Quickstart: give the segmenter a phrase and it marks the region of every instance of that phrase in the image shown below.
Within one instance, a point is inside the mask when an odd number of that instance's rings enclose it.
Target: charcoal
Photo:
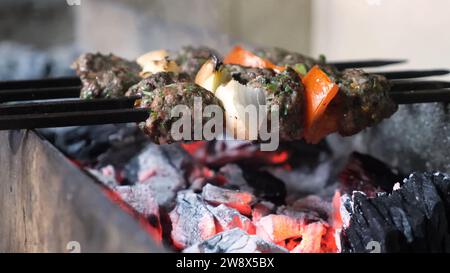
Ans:
[[[332,153],[330,148],[325,140],[322,141],[317,144],[309,144],[302,140],[295,140],[297,141],[282,142],[279,149],[286,150],[290,152],[289,161],[288,161],[291,166],[300,166],[298,165],[306,166],[309,168],[315,168],[322,162],[324,158],[330,157]]]
[[[320,197],[315,195],[310,195],[303,198],[298,199],[294,202],[288,206],[282,206],[278,208],[277,213],[299,218],[307,218],[311,220],[322,220],[327,221],[331,220],[332,211],[332,207],[330,202],[324,200]]]
[[[54,128],[41,131],[45,136],[53,140],[56,147],[71,158],[78,160],[86,164],[92,164],[97,163],[98,157],[107,152],[112,146],[116,144],[120,146],[123,141],[130,139],[133,141],[138,142],[145,141],[145,136],[135,124],[109,124],[107,125],[102,125],[86,126],[62,128]],[[115,157],[122,159],[118,162],[124,162],[124,158],[120,157]],[[112,164],[112,162],[106,162],[102,165]],[[110,153],[113,158],[116,153]]]
[[[245,215],[251,215],[251,205],[253,205],[255,201],[255,197],[251,194],[247,192],[242,192],[230,190],[214,186],[208,183],[203,189],[202,194],[203,199],[214,205],[224,204],[239,211],[241,213]]]
[[[141,131],[135,135],[124,136],[124,138],[115,138],[120,136],[115,135],[111,135],[111,144],[105,152],[100,154],[97,158],[96,168],[100,168],[108,165],[112,165],[118,170],[122,170],[128,162],[145,148],[151,142],[147,139],[142,139]]]
[[[227,181],[224,187],[236,190],[247,191],[245,192],[253,193],[253,188],[249,186],[243,175],[243,172],[241,168],[236,164],[228,164],[219,169],[219,173],[223,175]]]
[[[322,238],[326,232],[326,226],[319,222],[315,222],[307,225],[304,229],[301,242],[293,249],[289,252],[294,253],[320,253],[321,251]]]
[[[271,214],[261,218],[255,223],[256,227],[256,234],[262,238],[276,243],[279,243],[291,238],[298,238],[302,236],[304,226],[306,226],[306,222],[302,219],[298,219],[284,215]]]
[[[375,196],[377,192],[391,192],[395,183],[400,182],[403,180],[404,175],[400,174],[399,171],[392,168],[377,159],[367,155],[356,152],[353,152],[350,157],[346,166],[343,171],[339,175],[339,179],[342,192],[347,193],[352,193],[352,191],[361,191],[371,197]]]
[[[141,183],[148,184],[153,191],[158,193],[156,197],[158,204],[163,207],[168,211],[173,209],[176,192],[184,188],[186,184],[185,179],[165,155],[160,146],[153,144],[149,144],[144,150],[130,161],[124,168],[123,177],[132,183]]]
[[[244,178],[248,183],[248,185],[254,189],[254,195],[259,198],[265,200],[269,201],[277,205],[281,205],[285,203],[286,195],[286,189],[285,185],[282,181],[266,171],[260,170],[255,170],[247,167],[243,167]]]
[[[206,240],[216,234],[216,228],[213,214],[208,209],[205,203],[199,195],[189,190],[179,191],[176,198],[176,206],[169,214],[172,224],[172,228],[171,237],[175,246],[180,249],[185,248],[199,242]]]
[[[307,164],[294,165],[289,168],[271,167],[263,169],[282,182],[287,193],[285,199],[286,203],[291,203],[302,197],[312,194],[319,194],[324,196],[331,195],[335,187],[335,176],[333,172],[336,167],[335,161],[325,156],[315,167],[311,167]]]
[[[159,207],[155,197],[156,193],[146,184],[137,184],[139,185],[128,186],[130,185],[114,187],[114,190],[124,201],[132,207],[139,213],[161,228],[160,226],[159,213]]]
[[[352,206],[346,204],[345,208],[349,210],[350,219],[348,225],[341,234],[342,250],[346,252],[366,252],[372,241],[379,243],[382,252],[450,252],[450,228],[449,224],[450,204],[450,178],[448,174],[438,173],[412,173],[404,182],[403,186],[389,194],[379,194],[375,197],[371,198],[359,192],[355,192],[352,197]]]
[[[208,183],[216,185],[222,185],[227,182],[225,177],[204,165],[195,161],[196,160],[190,160],[183,164],[184,176],[185,176],[190,189],[194,190],[196,192],[201,192],[203,187]]]
[[[160,145],[160,148],[162,152],[167,158],[169,162],[173,165],[173,167],[181,171],[182,171],[186,168],[188,168],[190,164],[194,164],[194,160],[190,154],[177,143],[173,143],[175,144],[168,144]]]
[[[260,143],[254,143],[249,141],[235,140],[214,140],[212,141],[185,145],[185,147],[194,157],[198,161],[212,168],[217,169],[229,163],[244,164],[253,167],[259,167],[263,165],[275,165],[284,163],[287,159],[284,152],[280,153],[280,149],[273,152],[269,152],[261,151]],[[281,153],[284,156],[280,156]]]
[[[285,253],[289,251],[257,236],[253,235],[249,235],[242,230],[237,228],[219,233],[213,237],[200,243],[194,245],[184,250],[185,253]]]
[[[257,221],[263,217],[275,212],[275,210],[276,206],[272,203],[267,201],[261,201],[254,205],[252,212],[252,219],[253,221]]]
[[[219,226],[221,230],[229,230],[235,228],[239,228],[243,230],[249,234],[255,234],[256,230],[254,225],[250,219],[246,217],[241,214],[235,209],[228,207],[222,204],[216,207],[208,206],[208,210],[214,215],[215,219]]]
[[[113,166],[109,165],[104,167],[99,170],[95,169],[87,168],[85,169],[101,183],[107,187],[112,189],[120,185],[119,181],[117,181],[116,171],[115,170]]]

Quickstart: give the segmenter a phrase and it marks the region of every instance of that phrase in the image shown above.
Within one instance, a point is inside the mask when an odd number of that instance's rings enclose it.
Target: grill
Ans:
[[[136,252],[165,251],[162,247],[155,244],[148,235],[131,216],[109,201],[95,180],[83,173],[51,144],[33,131],[0,131],[0,137],[2,144],[0,148],[1,178],[0,202],[2,209],[0,213],[2,218],[1,225],[0,247],[1,251],[16,252],[67,252],[74,251],[72,242],[78,242],[83,252]]]
[[[243,43],[243,47],[235,46],[230,52],[243,52],[265,66],[273,68],[277,75],[297,67],[283,90],[288,93],[298,84],[311,86],[312,81],[303,80],[312,69],[324,78],[337,76],[330,91],[364,85],[358,73],[342,73],[345,68],[363,68],[386,77],[385,85],[371,84],[391,91],[384,96],[399,106],[397,114],[349,139],[333,134],[316,145],[306,144],[300,137],[312,142],[319,141],[319,137],[302,132],[284,135],[277,151],[263,152],[258,142],[217,140],[157,145],[153,143],[166,141],[159,131],[151,131],[152,123],[146,123],[145,136],[135,123],[149,121],[157,111],[143,107],[146,95],[138,88],[128,90],[128,84],[153,74],[152,67],[111,55],[93,54],[95,58],[118,61],[130,68],[116,72],[125,78],[102,78],[113,69],[105,69],[98,74],[70,77],[0,82],[0,217],[0,252],[270,252],[450,252],[450,187],[449,120],[450,83],[440,79],[414,79],[446,75],[450,70],[425,67],[445,67],[443,49],[447,42],[429,38],[434,50],[422,53],[422,41],[404,31],[403,9],[399,13],[379,14],[381,2],[367,1],[370,8],[358,6],[343,8],[345,3],[316,3],[308,0],[279,4],[276,0],[255,6],[254,1],[218,3],[196,0],[180,3],[172,1],[99,1],[93,0],[76,7],[50,1],[28,8],[28,2],[5,1],[0,6],[13,7],[11,14],[18,18],[29,18],[35,9],[50,6],[70,25],[63,26],[64,53],[47,55],[38,50],[17,47],[13,44],[0,43],[0,60],[0,77],[18,78],[74,75],[66,70],[77,54],[88,49],[117,53],[131,60],[144,50],[164,48],[170,51],[182,44],[203,44],[226,51],[236,44],[232,36]],[[246,52],[253,42],[305,51],[317,56],[323,52],[335,57],[384,56],[380,59],[328,62],[321,55],[316,66],[307,68],[307,59],[288,68],[283,64]],[[29,27],[15,20],[9,20],[13,31],[1,28],[13,40],[35,43],[42,48],[58,44],[60,30],[46,25],[51,19],[40,22],[48,30],[37,38],[24,37]],[[445,16],[427,14],[429,19],[418,26],[408,17],[410,28],[426,34],[435,30]],[[210,60],[216,74],[227,65],[236,65],[213,53]],[[88,80],[102,86],[117,80],[117,85],[104,94],[102,88],[85,89]],[[120,84],[134,96],[109,99],[96,97],[116,95]],[[352,135],[357,129],[343,126],[336,131],[343,135]],[[347,119],[354,112],[330,107]],[[267,76],[271,84],[266,89],[276,89],[272,76]],[[306,118],[305,129],[318,120]],[[345,105],[359,105],[359,98],[350,100]],[[321,70],[326,63],[335,67],[329,71]],[[349,24],[348,18],[359,19],[360,24]],[[395,65],[402,68],[393,71],[383,66]],[[179,16],[196,11],[202,16]],[[15,66],[27,73],[14,75]],[[249,30],[247,26],[257,26],[265,31]],[[73,37],[66,31],[73,27],[77,30]],[[166,55],[164,59],[167,66],[174,65]],[[240,74],[237,78],[244,82],[246,74]],[[377,114],[364,117],[375,121]],[[221,93],[220,100],[227,100],[226,93]],[[270,16],[284,20],[265,20]],[[69,44],[79,44],[81,48],[73,48]],[[378,104],[364,104],[366,109]]]

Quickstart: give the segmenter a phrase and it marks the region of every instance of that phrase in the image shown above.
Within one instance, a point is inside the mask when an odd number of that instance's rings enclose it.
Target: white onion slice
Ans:
[[[232,80],[227,83],[218,87],[215,93],[216,97],[221,100],[225,109],[226,122],[228,131],[228,133],[238,139],[245,140],[256,140],[258,136],[258,130],[263,119],[260,116],[260,107],[266,105],[266,99],[264,90],[257,88],[252,88],[242,84],[235,80]]]
[[[223,65],[217,65],[218,60],[214,58],[210,58],[207,62],[204,63],[198,72],[195,79],[195,83],[204,88],[214,93],[219,86],[226,83],[230,81],[231,77],[228,72],[224,69]]]

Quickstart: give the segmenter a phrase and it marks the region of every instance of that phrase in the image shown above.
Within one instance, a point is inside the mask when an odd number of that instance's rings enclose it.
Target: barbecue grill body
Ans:
[[[72,163],[52,145],[33,131],[0,131],[0,252],[161,252],[165,250],[154,242],[132,217],[115,204],[109,200],[102,190],[101,186]]]

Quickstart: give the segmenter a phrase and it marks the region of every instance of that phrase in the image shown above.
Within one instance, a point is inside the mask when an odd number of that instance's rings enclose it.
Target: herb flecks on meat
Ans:
[[[172,117],[171,112],[173,108],[179,105],[186,105],[191,111],[191,139],[194,140],[194,102],[196,97],[201,99],[203,109],[209,105],[216,105],[222,108],[221,102],[209,91],[193,83],[187,82],[178,82],[160,87],[148,92],[142,92],[143,96],[140,105],[141,108],[146,108],[150,111],[150,115],[148,119],[140,125],[144,132],[149,135],[155,143],[161,144],[166,143],[171,143],[176,141],[171,133],[172,124],[181,117]],[[201,116],[202,126],[211,118]]]
[[[145,93],[152,92],[154,89],[163,87],[167,85],[176,83],[181,82],[190,82],[191,78],[185,73],[164,72],[160,72],[151,75],[129,88],[129,89],[126,93],[127,96],[143,96]]]
[[[335,103],[339,105],[341,113],[339,121],[339,133],[345,136],[352,135],[389,117],[397,111],[398,107],[396,103],[389,97],[390,84],[386,78],[379,75],[367,73],[360,69],[346,69],[341,74],[338,81],[340,89],[335,99]]]
[[[175,53],[173,58],[179,66],[182,72],[187,73],[193,80],[201,67],[207,60],[213,56],[220,56],[215,50],[203,46],[199,47],[186,46],[181,49]]]
[[[135,62],[126,60],[112,54],[107,55],[103,55],[99,53],[87,53],[82,55],[73,63],[72,67],[80,78],[82,82],[81,98],[85,99],[102,98],[110,98],[123,96],[127,89],[141,80],[139,73],[141,69],[139,65]]]
[[[271,76],[261,75],[248,82],[247,86],[254,88],[260,88],[264,90],[266,97],[266,105],[268,110],[272,109],[272,106],[277,106],[279,110],[279,114],[280,138],[284,140],[291,140],[300,139],[303,131],[304,103],[304,89],[300,78],[296,72],[290,68],[288,68],[284,71]]]

